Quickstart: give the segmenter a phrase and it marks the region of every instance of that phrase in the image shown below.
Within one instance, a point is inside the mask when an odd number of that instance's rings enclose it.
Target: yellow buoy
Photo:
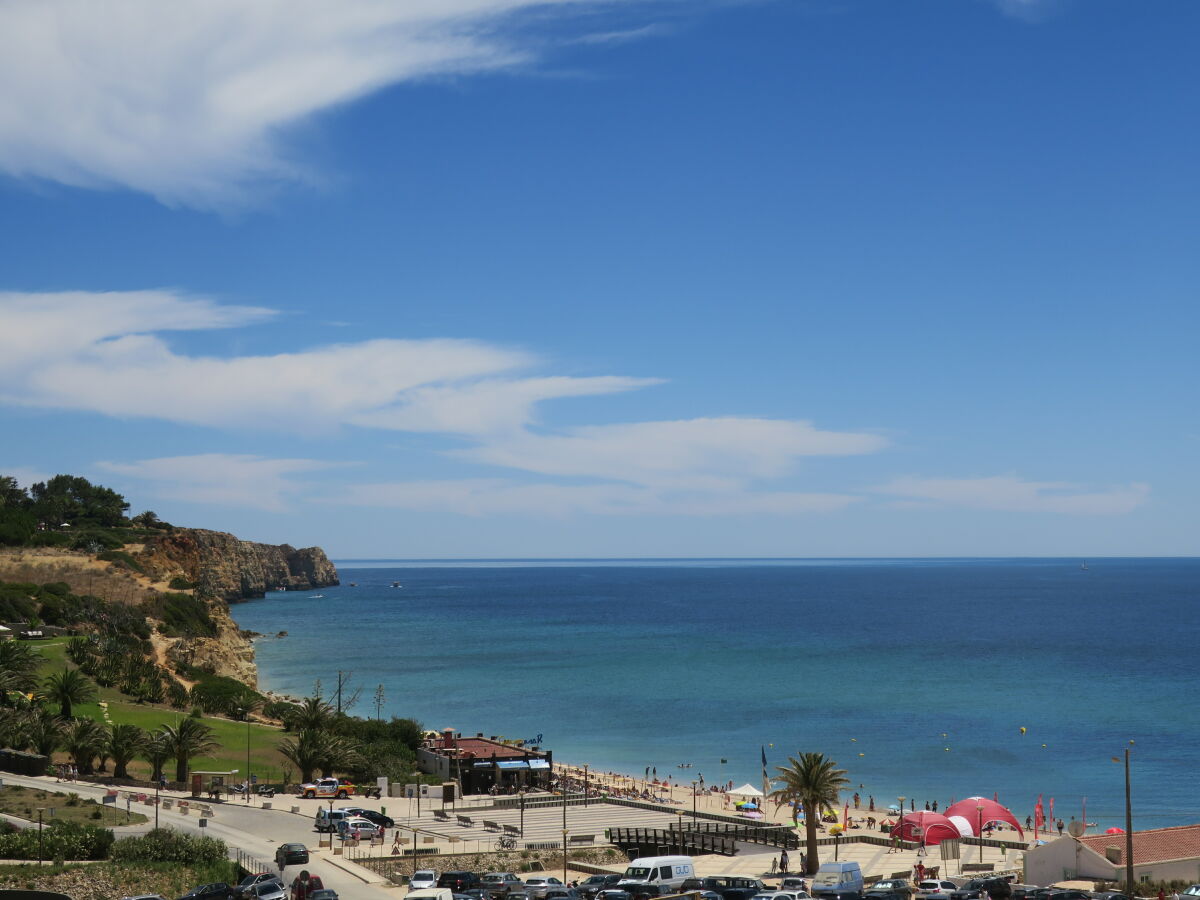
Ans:
[[[1026,734],[1027,730],[1025,726],[1021,726],[1020,728],[1020,732],[1022,735]]]
[[[1044,748],[1048,747],[1047,746],[1047,744],[1043,743],[1041,746]]]

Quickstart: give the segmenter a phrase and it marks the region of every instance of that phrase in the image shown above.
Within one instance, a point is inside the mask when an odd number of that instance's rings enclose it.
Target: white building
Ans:
[[[1087,880],[1123,882],[1125,878],[1125,838],[1123,834],[1088,835],[1080,838],[1062,837],[1028,851],[1026,855],[1024,881],[1029,884],[1048,885],[1067,880]],[[1200,882],[1200,824],[1133,832],[1133,861],[1134,877],[1138,882],[1176,880]]]

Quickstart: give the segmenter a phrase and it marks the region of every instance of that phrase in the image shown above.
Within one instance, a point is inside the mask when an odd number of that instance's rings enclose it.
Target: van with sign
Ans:
[[[624,889],[626,885],[647,884],[670,888],[679,888],[686,879],[695,877],[695,868],[692,858],[687,856],[662,856],[633,859],[617,885],[618,889]]]

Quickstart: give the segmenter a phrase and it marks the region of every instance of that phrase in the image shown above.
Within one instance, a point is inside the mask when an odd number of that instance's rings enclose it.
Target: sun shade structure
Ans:
[[[905,814],[901,820],[897,830],[900,839],[908,841],[923,841],[927,844],[937,846],[942,840],[961,838],[960,830],[944,815],[927,811],[918,811]]]
[[[981,826],[985,828],[991,823],[1000,822],[1012,825],[1023,838],[1023,833],[1020,823],[1014,814],[1004,806],[993,800],[982,797],[970,797],[956,802],[945,810],[946,816],[956,820],[961,819],[965,821],[971,830],[962,836],[978,836],[977,832]],[[982,815],[978,808],[982,806]]]
[[[764,797],[762,791],[756,788],[748,782],[740,787],[728,791],[729,796]]]

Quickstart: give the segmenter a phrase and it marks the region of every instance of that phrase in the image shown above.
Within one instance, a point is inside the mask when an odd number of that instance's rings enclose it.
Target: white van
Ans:
[[[314,820],[316,832],[333,833],[337,832],[339,823],[354,815],[342,808],[331,810],[321,807],[317,812]]]
[[[630,863],[616,887],[628,884],[652,884],[668,888],[679,888],[685,880],[695,876],[693,858],[685,856],[661,856],[635,859]]]
[[[448,888],[429,888],[427,889],[410,890],[405,896],[405,900],[453,900],[453,892]]]

